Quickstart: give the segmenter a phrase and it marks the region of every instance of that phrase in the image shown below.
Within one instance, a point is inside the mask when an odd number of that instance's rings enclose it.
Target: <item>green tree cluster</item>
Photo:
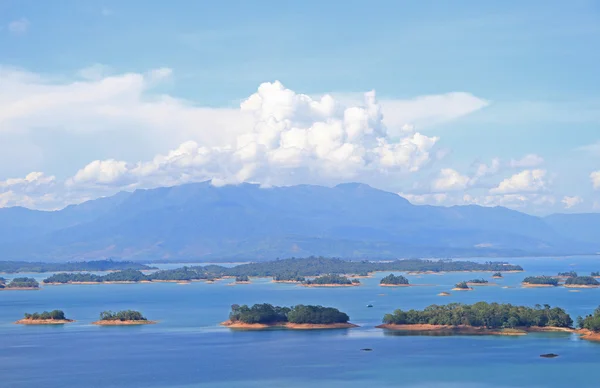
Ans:
[[[285,322],[300,324],[323,324],[346,323],[349,321],[348,315],[334,308],[328,307],[308,305],[299,305],[291,307],[284,307],[274,306],[270,304],[256,304],[251,307],[244,305],[232,305],[229,319],[233,322],[240,322],[250,324],[266,324],[287,323]]]
[[[309,279],[305,280],[304,284],[311,285],[324,285],[328,284],[345,285],[349,285],[355,283],[359,283],[361,282],[357,279],[350,280],[349,278],[335,274],[331,274],[329,275],[324,275],[317,277],[313,279]]]
[[[19,277],[12,279],[6,286],[6,288],[37,288],[39,287],[39,283],[33,278],[25,277]]]
[[[503,277],[502,273],[500,272],[495,272],[493,275],[493,277],[501,277],[499,278]]]
[[[11,261],[0,261],[0,272],[9,273],[19,273],[21,272],[34,273],[69,271],[100,271],[119,270],[130,269],[147,270],[156,268],[143,264],[130,261],[117,261],[110,259],[105,260],[87,261],[78,262],[58,263],[31,262]]]
[[[569,271],[567,272],[559,272],[558,275],[560,277],[576,277],[579,275],[574,271]]]
[[[470,288],[466,281],[463,281],[456,284],[455,284],[454,288],[461,289],[468,289]]]
[[[470,280],[466,283],[479,284],[485,284],[489,283],[489,281],[484,279],[474,279]]]
[[[575,277],[571,277],[567,279],[566,278],[565,285],[583,285],[596,286],[600,285],[600,281],[599,283],[598,280],[591,276],[579,276]]]
[[[380,284],[385,285],[408,285],[409,283],[408,279],[401,275],[394,276],[396,275],[392,274],[391,274],[381,279]]]
[[[45,311],[41,313],[32,313],[34,314],[25,313],[24,316],[25,319],[38,320],[65,320],[66,318],[64,312],[61,310],[53,310],[49,312]]]
[[[548,305],[541,306],[537,304],[534,308],[523,306],[516,306],[509,304],[479,302],[472,305],[453,303],[446,305],[432,305],[420,311],[414,310],[405,311],[398,309],[392,314],[386,314],[382,321],[387,324],[418,324],[449,325],[453,326],[464,325],[476,327],[484,327],[493,329],[537,326],[546,327],[571,327],[573,322],[570,316],[562,309],[557,307],[552,308]]]
[[[109,311],[105,311],[100,314],[100,320],[105,321],[144,321],[148,320],[138,311],[130,310],[125,310],[123,311],[115,312]]]
[[[248,276],[244,275],[239,275],[241,276],[236,276],[236,282],[249,282],[250,280]]]
[[[586,329],[595,332],[600,332],[600,307],[597,307],[593,314],[588,315],[584,318],[580,317],[577,318],[577,326],[582,329]]]
[[[532,284],[537,285],[547,285],[558,286],[560,281],[556,278],[548,276],[529,276],[524,279],[523,282],[524,283]]]

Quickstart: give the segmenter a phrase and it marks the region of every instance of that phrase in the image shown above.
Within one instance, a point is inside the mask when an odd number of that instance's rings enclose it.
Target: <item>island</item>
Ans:
[[[469,291],[474,289],[470,287],[466,281],[462,281],[462,282],[457,283],[452,290],[457,291]]]
[[[404,311],[399,309],[383,317],[383,324],[376,327],[386,329],[412,332],[416,334],[432,332],[451,334],[498,335],[523,335],[528,332],[549,331],[563,331],[572,332],[573,319],[562,309],[557,307],[553,308],[549,305],[530,307],[495,303],[479,302],[472,305],[453,303],[446,305],[432,305],[422,310],[412,310]]]
[[[144,317],[140,312],[131,310],[118,311],[120,312],[105,311],[100,314],[100,319],[97,321],[91,323],[95,325],[110,326],[129,325],[133,325],[154,324],[158,322],[154,321],[151,321]]]
[[[447,292],[441,292],[436,295],[440,296],[450,296],[451,294]]]
[[[244,275],[239,275],[241,276],[236,276],[235,280],[235,284],[250,284],[250,280],[248,276]]]
[[[348,287],[361,285],[359,279],[354,279],[350,280],[349,278],[335,274],[329,275],[324,275],[317,277],[313,279],[308,279],[304,281],[301,285],[307,287]]]
[[[491,283],[487,280],[483,279],[473,279],[466,282],[468,286],[493,286],[498,285],[495,283]]]
[[[525,278],[522,283],[523,287],[531,288],[532,287],[555,287],[559,285],[559,281],[557,278],[548,276],[531,276]]]
[[[564,287],[571,288],[596,288],[600,287],[600,282],[595,278],[591,276],[577,276],[575,277],[571,277],[567,278],[564,284]]]
[[[600,306],[592,314],[588,315],[584,318],[580,317],[577,318],[577,326],[579,329],[579,334],[581,334],[583,339],[594,341],[600,341]]]
[[[594,277],[595,278],[600,278],[600,271],[594,271],[593,273],[592,271],[590,276]]]
[[[298,277],[313,277],[328,274],[365,277],[375,272],[410,272],[428,274],[450,272],[523,272],[523,267],[505,262],[476,262],[468,261],[408,259],[389,261],[372,261],[366,260],[352,261],[336,258],[314,257],[306,258],[293,258],[262,262],[243,264],[232,267],[213,265],[191,267],[200,271],[210,273],[217,277],[245,275],[251,277],[279,277],[283,280]]]
[[[392,274],[391,274],[381,279],[380,284],[380,286],[389,287],[408,286],[410,285],[408,279],[401,275],[396,276]]]
[[[58,263],[31,262],[15,261],[0,261],[0,273],[33,273],[56,272],[90,271],[94,272],[105,271],[111,271],[128,269],[147,270],[152,270],[157,268],[143,264],[130,261],[117,261],[110,259],[105,260],[87,261],[76,262]]]
[[[493,279],[499,279],[503,278],[503,276],[501,272],[495,272],[492,276]]]
[[[298,273],[284,273],[282,274],[278,274],[274,276],[273,277],[273,282],[278,283],[290,283],[294,284],[306,282],[306,278],[297,274]]]
[[[64,312],[61,310],[54,310],[49,312],[45,311],[41,313],[35,313],[31,314],[27,313],[24,314],[24,318],[20,320],[15,322],[15,324],[32,325],[57,325],[69,323],[74,322],[74,320],[66,318]]]
[[[266,304],[256,304],[251,307],[244,305],[232,305],[228,320],[220,324],[233,329],[264,329],[275,328],[298,329],[344,329],[358,327],[350,323],[348,315],[332,307],[328,307],[309,305],[297,305],[290,308],[276,306]]]
[[[167,270],[161,270],[147,275],[138,270],[129,269],[110,273],[105,275],[99,275],[88,273],[57,273],[43,280],[44,284],[52,285],[69,284],[120,284],[137,283],[160,282],[185,282],[205,280],[210,281],[215,279],[215,276],[202,270],[191,268],[193,267],[184,267],[180,268]]]
[[[39,284],[34,278],[24,277],[18,277],[13,279],[7,284],[4,278],[0,281],[0,290],[39,290]]]

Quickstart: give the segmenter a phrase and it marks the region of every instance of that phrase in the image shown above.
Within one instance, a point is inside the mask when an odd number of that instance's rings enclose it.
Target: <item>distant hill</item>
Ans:
[[[132,260],[191,260],[272,259],[278,257],[321,255],[351,258],[442,257],[586,254],[600,252],[600,241],[596,236],[600,222],[600,215],[557,215],[541,218],[500,207],[458,206],[451,207],[415,206],[400,196],[357,183],[342,184],[332,188],[308,185],[265,188],[250,184],[216,187],[204,182],[171,187],[120,193],[114,196],[90,201],[53,212],[38,211],[21,208],[0,208],[0,256],[5,260],[22,260],[55,261],[101,259],[111,257]]]

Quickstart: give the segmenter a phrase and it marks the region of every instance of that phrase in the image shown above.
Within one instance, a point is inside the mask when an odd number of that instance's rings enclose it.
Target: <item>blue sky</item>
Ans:
[[[51,2],[6,0],[0,3],[0,183],[0,206],[22,205],[41,208],[53,208],[125,189],[171,184],[200,179],[216,179],[226,184],[252,180],[263,184],[330,183],[358,179],[406,196],[415,203],[504,205],[533,213],[597,211],[600,201],[592,175],[600,166],[600,108],[600,3],[596,1],[474,1],[270,2],[224,1],[220,2],[72,1]],[[277,102],[288,90],[317,99],[327,92],[344,106],[364,106],[361,94],[375,89],[383,114],[383,124],[373,117],[362,138],[343,141],[336,146],[311,143],[311,149],[282,159],[284,143],[270,144],[252,154],[252,159],[226,154],[228,146],[240,147],[238,136],[251,133],[264,140],[261,118],[273,114],[265,104],[245,110],[255,118],[238,117],[240,103],[258,92],[260,84],[280,80],[285,89],[267,91]],[[377,126],[384,125],[387,150],[406,139],[412,149],[386,162],[374,139],[383,134]],[[302,124],[308,134],[321,119],[321,111],[299,118],[307,107],[295,100],[292,127]],[[179,160],[173,166],[169,154],[189,140],[195,142],[193,163]],[[114,85],[115,91],[78,109],[72,98],[99,93]],[[200,148],[210,147],[210,168],[196,159]],[[130,106],[131,116],[107,108],[100,113],[93,109],[99,106]],[[415,148],[414,132],[436,141]],[[66,102],[52,109],[40,102],[45,97],[57,104],[57,92]],[[483,177],[476,174],[481,164],[494,165]],[[170,162],[155,162],[152,173],[146,172],[158,154]],[[414,127],[410,134],[399,129],[403,120]],[[439,100],[421,101],[423,96],[447,96]],[[160,99],[160,107],[141,105]],[[332,110],[327,122],[341,117]],[[103,87],[103,79],[118,84]],[[517,162],[532,154],[528,164]],[[164,107],[165,115],[151,116]]]

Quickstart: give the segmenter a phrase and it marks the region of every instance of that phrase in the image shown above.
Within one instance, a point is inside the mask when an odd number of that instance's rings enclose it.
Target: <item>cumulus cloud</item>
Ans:
[[[544,160],[541,156],[534,154],[529,154],[518,160],[512,159],[509,164],[511,168],[530,168],[539,166],[543,164]]]
[[[582,197],[576,196],[564,196],[562,200],[561,201],[564,205],[565,209],[569,209],[582,203],[583,201]]]
[[[22,18],[17,20],[11,21],[8,25],[8,30],[11,34],[16,35],[21,35],[25,34],[28,30],[30,26],[30,22],[25,18]]]
[[[44,206],[54,206],[61,201],[74,202],[123,189],[160,186],[205,180],[221,185],[250,181],[265,184],[329,183],[343,180],[399,179],[405,174],[417,172],[440,158],[439,137],[424,135],[417,128],[461,117],[486,106],[488,102],[466,93],[453,93],[437,96],[426,96],[408,100],[386,100],[383,104],[378,102],[374,91],[365,93],[360,101],[348,102],[328,94],[316,97],[298,93],[286,88],[279,82],[264,83],[237,108],[207,108],[157,91],[160,85],[174,76],[171,69],[163,68],[141,73],[115,74],[105,65],[94,65],[78,72],[76,81],[65,82],[61,77],[54,78],[13,68],[0,67],[0,154],[13,149],[2,138],[34,139],[28,149],[45,151],[33,167],[49,164],[45,158],[63,154],[66,146],[71,152],[71,158],[55,158],[50,165],[63,167],[62,176],[67,170],[72,177],[60,181],[42,174],[38,181],[52,178],[46,188],[53,197],[45,199]],[[465,176],[447,171],[440,176],[439,188],[465,185]],[[35,184],[31,183],[0,189],[6,198],[3,203],[11,203]],[[0,167],[0,174],[19,167],[4,163]],[[45,194],[31,192],[29,203]],[[53,138],[69,140],[68,147],[62,141],[53,142]],[[42,144],[38,139],[51,139]]]
[[[310,181],[312,176],[351,178],[366,172],[387,173],[392,172],[403,173],[417,171],[430,160],[430,151],[439,139],[413,132],[395,141],[391,141],[382,122],[383,115],[373,92],[365,93],[363,105],[347,107],[340,104],[328,94],[318,99],[293,92],[278,82],[261,84],[257,92],[241,103],[241,110],[250,113],[255,119],[253,128],[247,133],[239,135],[233,145],[220,147],[204,147],[193,141],[185,142],[165,155],[159,155],[150,161],[129,164],[124,161],[108,160],[92,162],[80,170],[69,181],[69,185],[90,184],[125,186],[131,184],[149,186],[212,179],[215,184],[238,183],[246,181],[255,181],[268,184],[281,182],[276,178],[288,176],[289,170],[295,170],[295,179]]]
[[[600,171],[595,171],[590,174],[590,178],[592,182],[594,189],[600,189]]]
[[[490,194],[515,194],[527,192],[536,192],[544,190],[546,187],[546,182],[545,178],[546,174],[546,170],[537,169],[533,170],[524,170],[510,177],[505,179],[496,187],[490,190]]]
[[[440,171],[438,176],[432,183],[432,189],[439,192],[459,190],[464,190],[468,185],[470,181],[470,178],[461,174],[455,170],[450,168],[445,168]]]

